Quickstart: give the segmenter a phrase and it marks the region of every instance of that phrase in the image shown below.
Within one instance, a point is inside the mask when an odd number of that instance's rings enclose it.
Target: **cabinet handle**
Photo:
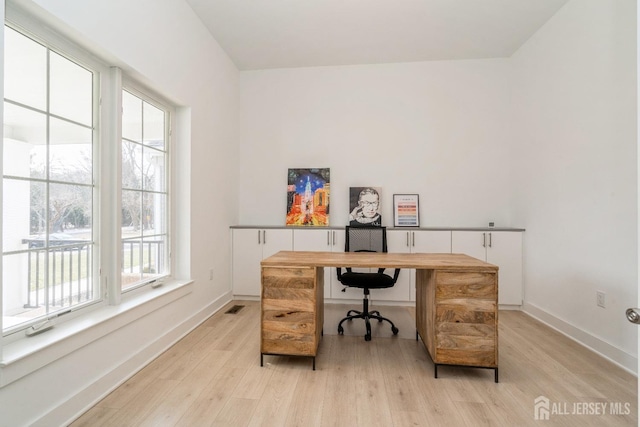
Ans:
[[[260,234],[261,230],[258,230],[258,243],[260,246],[261,242],[261,236]]]
[[[336,231],[332,231],[332,236],[333,240],[332,245],[336,246]]]
[[[483,241],[482,246],[486,248],[486,233],[483,233]]]
[[[408,247],[410,246],[409,239],[409,232],[407,232],[406,235],[406,246]]]
[[[489,246],[491,249],[492,245],[492,233],[489,233]]]
[[[412,238],[412,246],[415,247],[415,232],[411,232]]]
[[[263,244],[266,244],[266,230],[263,230]]]
[[[327,232],[327,246],[330,246],[331,245],[330,240],[330,233],[332,232],[328,231]]]

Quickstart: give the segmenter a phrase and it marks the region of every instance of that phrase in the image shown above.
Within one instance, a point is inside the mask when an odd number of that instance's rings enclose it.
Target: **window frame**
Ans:
[[[8,330],[3,327],[4,309],[0,318],[0,362],[4,363],[2,350],[14,342],[25,339],[25,332],[35,325],[51,322],[56,325],[82,318],[90,319],[96,317],[96,311],[117,305],[115,313],[129,310],[173,292],[192,282],[175,280],[175,261],[172,255],[175,243],[173,193],[175,186],[173,146],[173,134],[176,106],[166,98],[141,83],[132,76],[126,75],[116,66],[110,66],[90,51],[40,22],[38,18],[30,15],[8,3],[6,9],[4,24],[32,39],[59,54],[93,71],[95,80],[93,91],[93,184],[92,241],[94,245],[93,272],[99,294],[94,301],[73,306],[63,317],[55,316],[51,319],[39,317],[15,326]],[[166,142],[166,247],[166,274],[159,280],[142,282],[121,292],[121,216],[120,212],[122,188],[121,175],[121,134],[122,90],[127,90],[164,111],[167,118],[165,126]],[[161,293],[156,290],[157,284],[172,282]],[[103,314],[108,319],[115,314],[111,311]],[[0,278],[0,303],[2,299],[2,282]],[[66,334],[60,333],[62,339]]]
[[[165,127],[164,131],[165,145],[165,188],[164,193],[166,197],[165,207],[166,217],[165,223],[166,249],[164,260],[167,267],[161,276],[140,281],[129,287],[122,289],[122,283],[118,279],[118,288],[113,291],[119,291],[124,295],[149,285],[159,284],[173,276],[174,269],[173,258],[172,218],[174,218],[172,206],[173,172],[172,162],[173,140],[172,132],[175,115],[175,106],[164,97],[141,84],[124,73],[122,77],[121,92],[126,91],[157,108],[165,112]],[[122,204],[122,152],[121,148],[118,152],[118,197],[119,203],[117,211],[121,212]],[[122,227],[122,214],[117,215],[118,242],[117,246],[119,255],[122,254],[123,248],[121,231]],[[119,130],[120,130],[118,147],[120,147],[123,139],[121,133],[122,127],[120,123]],[[121,256],[118,259],[120,272],[122,271]]]
[[[91,271],[94,289],[97,293],[93,300],[72,306],[67,310],[37,317],[8,328],[4,328],[4,322],[0,322],[2,329],[2,339],[11,341],[22,337],[21,332],[28,330],[34,326],[49,322],[57,323],[75,318],[79,313],[105,304],[105,290],[102,285],[103,281],[100,275],[100,260],[103,255],[103,250],[99,240],[101,217],[101,196],[99,188],[100,172],[100,152],[105,130],[102,125],[104,121],[101,113],[100,100],[101,88],[105,86],[104,76],[108,68],[101,62],[73,42],[54,32],[45,26],[39,25],[37,20],[7,5],[7,9],[3,29],[7,26],[51,51],[91,71],[94,79],[92,91],[92,181],[91,185],[93,197],[92,204],[92,245],[93,257],[91,267]],[[55,182],[45,177],[43,182]],[[0,278],[0,291],[4,285]],[[47,111],[46,115],[51,115],[51,111]],[[4,317],[4,308],[1,313]]]

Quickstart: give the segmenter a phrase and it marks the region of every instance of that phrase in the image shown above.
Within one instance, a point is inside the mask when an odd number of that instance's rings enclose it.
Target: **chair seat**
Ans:
[[[389,288],[394,286],[394,279],[388,275],[380,273],[368,273],[346,272],[342,274],[342,283],[347,286],[351,287],[360,288],[378,289],[385,288]]]

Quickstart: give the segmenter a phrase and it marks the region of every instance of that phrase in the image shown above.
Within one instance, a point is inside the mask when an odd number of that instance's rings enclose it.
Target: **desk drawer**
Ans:
[[[445,300],[436,304],[435,311],[435,319],[437,323],[449,322],[459,324],[471,323],[488,324],[496,324],[496,302],[488,300],[458,299],[452,299],[450,300]]]
[[[310,356],[315,356],[320,338],[323,322],[323,291],[324,277],[322,268],[300,267],[262,267],[261,323],[261,352],[265,354],[280,354]]]
[[[497,367],[498,358],[497,301],[497,274],[492,272],[452,271],[422,272],[418,278],[421,287],[417,291],[417,304],[421,307],[419,311],[426,310],[427,315],[417,318],[418,328],[435,364],[444,364],[489,367]]]
[[[497,296],[496,275],[492,273],[471,273],[449,272],[441,272],[437,274],[436,293],[436,298],[439,300],[455,298],[454,299],[466,298],[495,300]]]

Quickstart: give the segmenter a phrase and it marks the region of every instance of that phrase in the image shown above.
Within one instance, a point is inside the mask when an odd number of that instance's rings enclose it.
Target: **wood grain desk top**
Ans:
[[[368,267],[391,268],[442,269],[457,271],[471,270],[476,271],[490,271],[494,272],[498,270],[498,266],[490,264],[464,254],[434,253],[369,253],[335,252],[297,251],[281,251],[265,259],[260,263],[264,267],[287,266],[314,267]]]

